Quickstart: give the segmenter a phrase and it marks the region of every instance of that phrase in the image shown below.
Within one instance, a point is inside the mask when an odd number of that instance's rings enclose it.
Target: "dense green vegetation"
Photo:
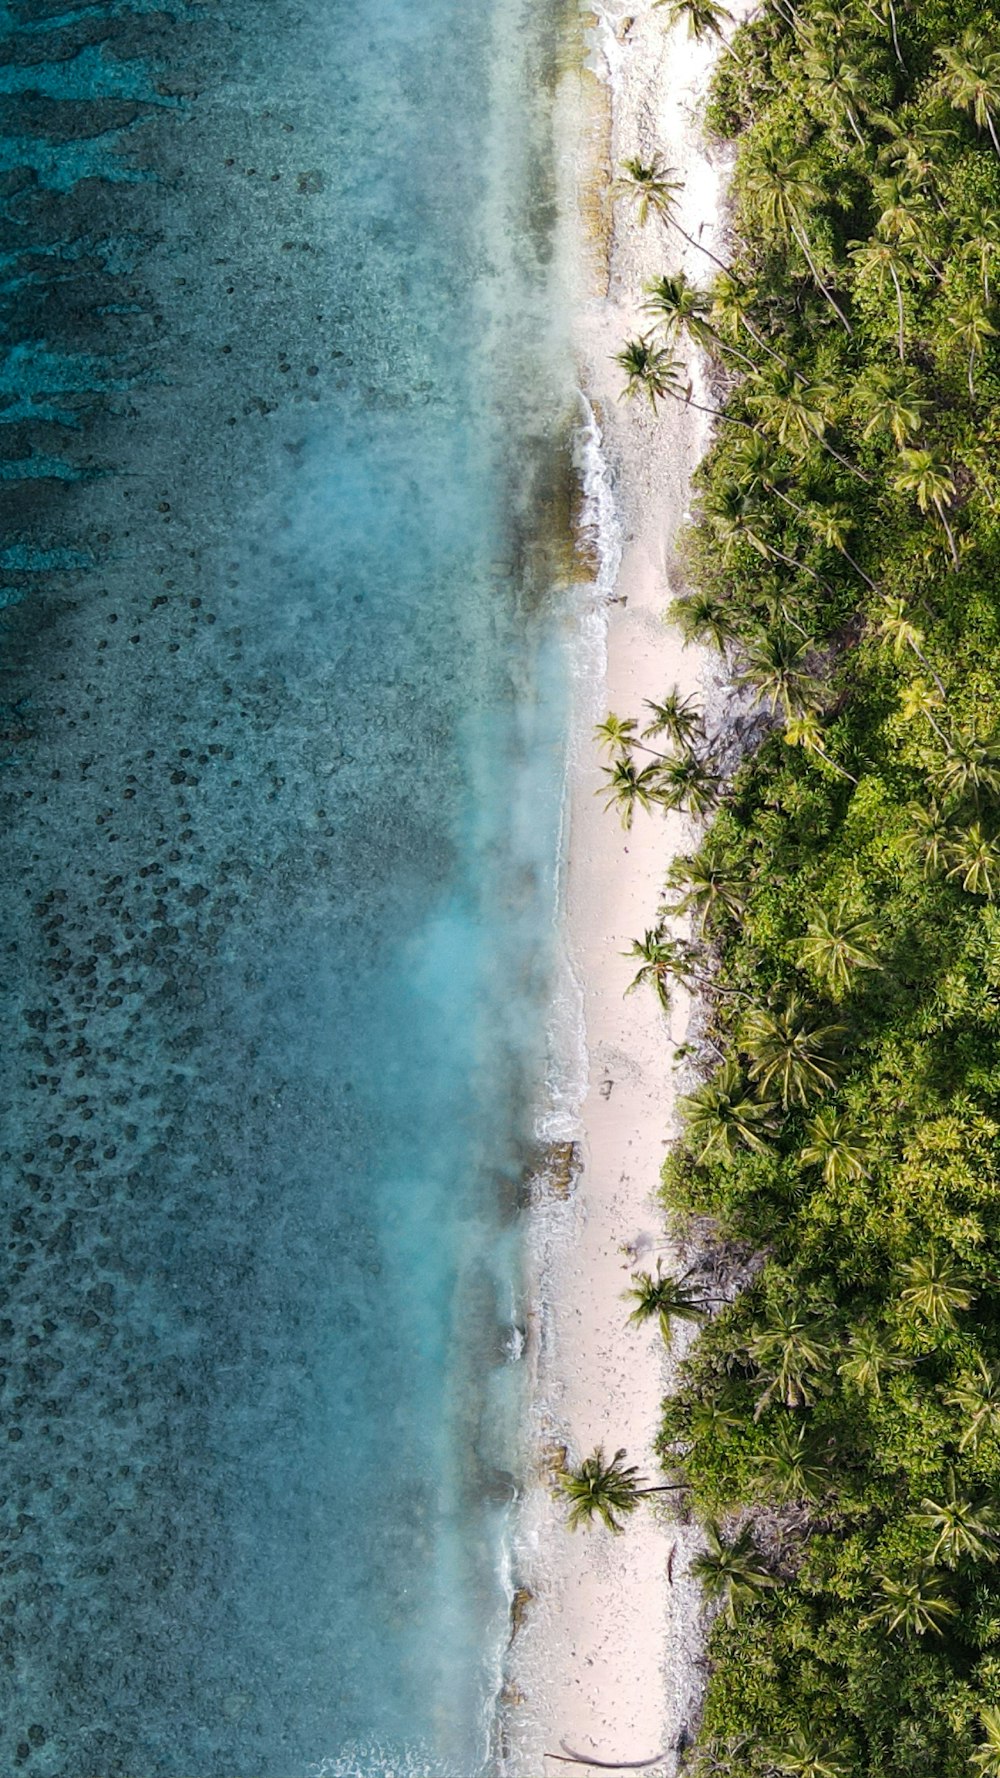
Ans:
[[[682,1101],[683,1138],[665,1167],[664,1198],[674,1220],[712,1218],[727,1302],[700,1300],[691,1278],[637,1277],[637,1316],[668,1330],[672,1313],[702,1317],[680,1395],[666,1403],[660,1454],[709,1526],[701,1579],[726,1608],[712,1622],[710,1679],[695,1771],[822,1778],[1000,1773],[1000,553],[1000,48],[1000,11],[991,1],[768,0],[719,63],[710,125],[737,139],[731,270],[661,278],[648,289],[649,330],[620,354],[629,389],[658,404],[688,393],[674,343],[683,333],[710,356],[719,424],[696,486],[697,518],[687,542],[690,590],[675,608],[684,633],[724,652],[751,728],[752,750],[734,762],[731,709],[718,728],[673,693],[644,718],[607,719],[608,795],[626,822],[662,804],[712,818],[704,840],[673,868],[661,921],[636,942],[637,986],[667,999],[675,979],[705,990],[705,1076]],[[674,220],[677,185],[669,167],[630,161],[619,183],[658,225]]]

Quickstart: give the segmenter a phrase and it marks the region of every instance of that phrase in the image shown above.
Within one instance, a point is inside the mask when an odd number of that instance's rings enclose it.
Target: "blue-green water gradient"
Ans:
[[[542,1080],[566,689],[556,562],[545,542],[564,521],[571,378],[560,329],[549,162],[560,9],[512,0],[208,0],[203,5],[10,0],[2,10],[0,296],[8,359],[0,392],[3,546],[4,1036],[3,1494],[0,1770],[58,1778],[305,1778],[305,1774],[477,1774],[495,1769],[492,1709],[509,1612],[501,1561],[520,1402],[515,1333],[520,1192]]]

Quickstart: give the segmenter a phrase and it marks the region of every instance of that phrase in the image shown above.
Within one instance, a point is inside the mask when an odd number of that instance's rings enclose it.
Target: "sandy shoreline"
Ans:
[[[516,1583],[531,1593],[507,1658],[506,1772],[515,1778],[565,1771],[544,1755],[569,1749],[604,1760],[635,1761],[665,1755],[651,1771],[671,1775],[699,1702],[701,1638],[699,1593],[685,1571],[698,1534],[665,1505],[648,1503],[620,1539],[602,1530],[571,1535],[548,1481],[553,1449],[566,1445],[573,1458],[622,1446],[652,1481],[657,1479],[652,1448],[672,1363],[655,1332],[628,1328],[622,1294],[630,1279],[626,1244],[642,1263],[684,1264],[665,1244],[655,1195],[673,1113],[672,1044],[683,1039],[684,1008],[676,1007],[669,1032],[652,992],[622,997],[634,970],[621,952],[654,921],[669,860],[691,837],[682,817],[640,816],[627,834],[594,793],[603,782],[591,725],[608,709],[631,715],[674,685],[698,693],[709,665],[664,623],[675,537],[688,506],[690,477],[708,439],[705,415],[667,403],[656,417],[646,405],[620,403],[621,373],[611,358],[627,337],[649,329],[639,307],[644,280],[678,268],[707,283],[712,264],[654,217],[640,231],[627,201],[616,204],[609,265],[601,269],[585,236],[595,173],[577,139],[562,170],[581,216],[580,285],[588,294],[577,317],[576,345],[581,381],[598,414],[623,532],[623,550],[607,622],[605,683],[580,688],[574,725],[565,895],[568,954],[583,993],[589,1080],[581,1113],[579,1178],[566,1201],[548,1200],[535,1210],[529,1359],[534,1376],[533,1466],[536,1476],[521,1511],[515,1557]],[[665,28],[665,13],[609,0],[593,36],[595,65],[602,59],[612,98],[610,162],[657,153],[686,179],[680,217],[690,233],[717,252],[725,157],[705,153],[700,118],[716,50]]]

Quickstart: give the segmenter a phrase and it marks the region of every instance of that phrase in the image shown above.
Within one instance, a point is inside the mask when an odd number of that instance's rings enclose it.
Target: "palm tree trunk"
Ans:
[[[985,113],[989,132],[996,152],[1000,156],[1000,142],[998,140],[991,113],[987,106]]]
[[[681,235],[689,244],[709,258],[722,271],[729,276],[733,276],[729,267],[699,241],[685,230],[673,214],[667,214],[667,220]]]
[[[923,652],[915,643],[911,642],[910,646],[916,657],[934,681],[942,699],[946,699],[946,693],[944,685],[940,677],[930,664]]]
[[[846,469],[867,485],[871,485],[871,478],[839,453],[835,449],[822,435],[818,441],[827,452]]]
[[[900,283],[894,266],[890,264],[889,268],[896,296],[898,320],[898,350],[901,365],[905,362],[904,319],[904,306]]]
[[[836,300],[820,275],[811,254],[805,233],[797,219],[792,224],[792,234],[803,253],[815,281],[842,323],[849,335],[853,335],[853,329]]]
[[[680,395],[672,397],[684,405],[712,416],[726,423],[735,424],[756,432],[756,426],[751,422],[693,401],[690,396],[684,399]]]
[[[974,402],[975,396],[973,378],[973,373],[975,357],[975,346],[973,345],[969,353],[967,372],[967,378],[970,395],[970,399]]]
[[[947,535],[954,566],[956,570],[960,567],[959,559],[953,534],[947,518],[943,504],[935,499],[934,504]]]
[[[862,148],[866,148],[865,140],[859,129],[850,106],[845,104],[845,111],[849,124],[856,139]]]
[[[890,21],[892,39],[897,60],[901,68],[906,72],[906,65],[901,53],[898,37],[896,13],[893,0],[888,0],[888,9]]]
[[[739,322],[766,354],[787,371],[791,369],[789,362],[772,348],[744,315],[740,313]]]
[[[637,1489],[635,1491],[637,1497],[641,1497],[666,1492],[687,1491],[692,1485],[688,1483],[676,1484],[661,1485]]]

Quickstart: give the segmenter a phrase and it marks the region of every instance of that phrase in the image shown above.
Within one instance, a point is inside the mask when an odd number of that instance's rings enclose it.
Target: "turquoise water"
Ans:
[[[3,867],[3,1194],[8,1233],[0,1319],[5,1480],[0,1552],[0,1770],[57,1778],[279,1778],[412,1772],[473,1778],[496,1768],[491,1718],[508,1613],[502,1542],[516,1478],[519,1215],[542,1080],[567,679],[556,568],[539,540],[563,518],[571,373],[561,329],[549,168],[558,7],[496,0],[205,0],[204,5],[11,0],[0,9],[0,311],[8,355],[0,387]]]

